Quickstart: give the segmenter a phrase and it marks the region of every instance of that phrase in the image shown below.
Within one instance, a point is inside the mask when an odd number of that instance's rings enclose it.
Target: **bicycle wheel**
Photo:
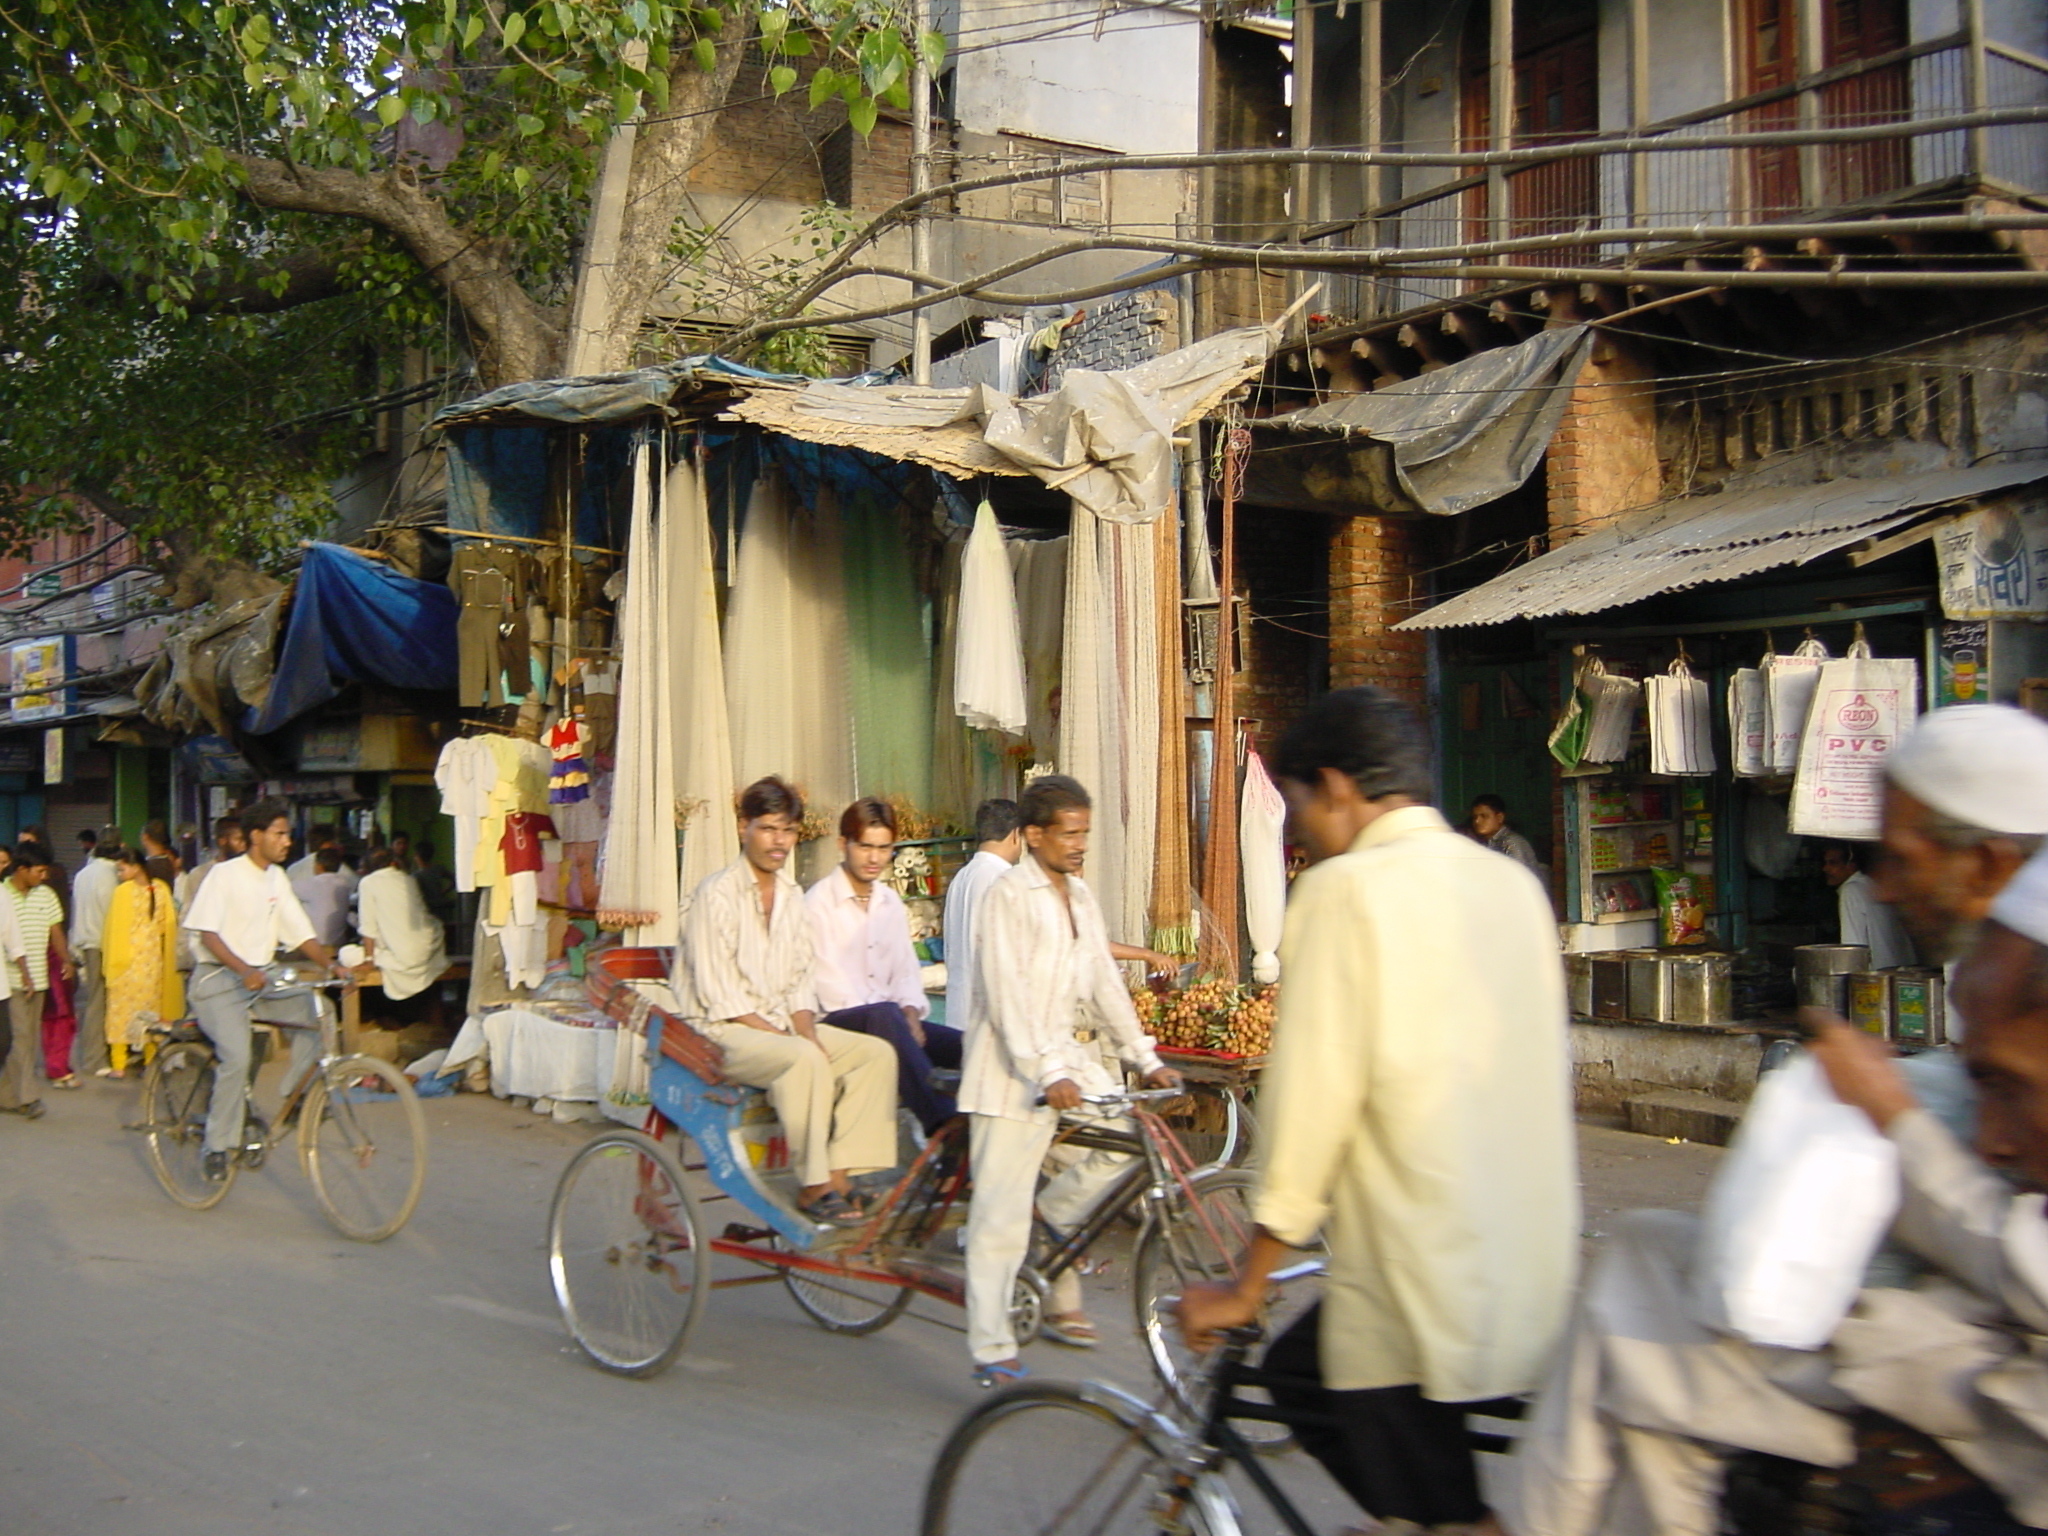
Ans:
[[[553,1198],[549,1229],[550,1275],[567,1328],[595,1365],[618,1374],[642,1377],[658,1374],[680,1354],[710,1286],[710,1251],[703,1241],[698,1212],[677,1160],[666,1148],[640,1132],[617,1128],[600,1134],[578,1152],[565,1170]]]
[[[1194,1180],[1195,1209],[1183,1197],[1168,1205],[1141,1238],[1133,1260],[1133,1285],[1137,1324],[1158,1377],[1185,1410],[1197,1412],[1193,1383],[1199,1379],[1201,1358],[1185,1344],[1170,1305],[1191,1284],[1227,1284],[1236,1277],[1237,1263],[1254,1229],[1251,1204],[1258,1176],[1243,1170],[1224,1168]],[[1290,1282],[1268,1306],[1260,1321],[1269,1338],[1284,1330],[1320,1296],[1320,1285],[1307,1279]],[[1285,1426],[1241,1419],[1234,1424],[1249,1444],[1277,1448],[1290,1438]],[[1247,1387],[1246,1396],[1257,1398],[1261,1391]]]
[[[1118,1536],[1171,1530],[1197,1536],[1224,1536],[1235,1531],[1227,1497],[1206,1477],[1183,1496],[1173,1486],[1175,1455],[1169,1435],[1139,1407],[1104,1400],[1100,1389],[1028,1382],[997,1394],[961,1420],[942,1447],[925,1491],[920,1536]]]
[[[913,1299],[913,1288],[840,1275],[782,1267],[781,1278],[800,1308],[818,1325],[830,1332],[848,1335],[875,1333],[897,1319]],[[775,1246],[786,1249],[788,1245],[778,1236]]]
[[[150,1166],[167,1194],[180,1205],[195,1210],[208,1210],[225,1198],[237,1173],[237,1163],[231,1157],[225,1181],[207,1181],[203,1171],[205,1124],[216,1078],[214,1053],[209,1045],[190,1041],[163,1044],[146,1072],[143,1087],[143,1127]]]
[[[418,1203],[426,1172],[427,1142],[424,1116],[411,1084],[395,1066],[378,1058],[357,1054],[329,1063],[310,1086],[300,1111],[298,1151],[324,1213],[342,1235],[365,1242],[387,1239],[405,1224]]]

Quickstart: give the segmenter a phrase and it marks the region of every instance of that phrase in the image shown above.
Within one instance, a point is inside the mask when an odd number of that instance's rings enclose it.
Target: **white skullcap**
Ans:
[[[1885,773],[1892,784],[1942,815],[1990,831],[2022,836],[2048,835],[2048,722],[2011,706],[1986,704],[1942,707],[1924,714],[1886,758]]]
[[[2048,846],[2034,855],[1997,896],[1989,912],[1993,920],[2043,946],[2048,948]]]

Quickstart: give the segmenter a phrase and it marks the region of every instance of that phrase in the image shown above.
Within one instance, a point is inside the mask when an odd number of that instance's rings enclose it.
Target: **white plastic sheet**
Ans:
[[[1915,717],[1919,692],[1917,662],[1909,659],[1877,659],[1860,639],[1844,659],[1825,662],[1818,671],[1802,741],[1790,812],[1791,830],[1797,835],[1875,841],[1882,835],[1885,758]]]
[[[980,504],[962,558],[953,686],[956,713],[971,727],[1021,736],[1027,724],[1028,708],[1017,597],[1011,567],[993,510],[986,500]]]
[[[1643,694],[1643,684],[1636,679],[1609,674],[1602,667],[1588,678],[1587,692],[1590,703],[1590,722],[1582,761],[1594,763],[1619,762],[1627,756]]]
[[[1864,1274],[1897,1211],[1900,1195],[1898,1152],[1861,1111],[1836,1100],[1814,1060],[1804,1053],[1763,1079],[1708,1192],[1702,1213],[1702,1243],[1694,1274],[1694,1314],[1703,1325],[1765,1345],[1807,1350],[1825,1345],[1854,1302]]]
[[[1645,680],[1649,707],[1652,773],[1679,775],[1701,775],[1713,773],[1715,767],[1711,723],[1711,709],[1706,681],[1695,677],[1683,659],[1674,660],[1668,672]]]
[[[1284,832],[1286,803],[1256,752],[1248,752],[1240,809],[1240,853],[1243,876],[1246,927],[1253,946],[1252,972],[1255,980],[1268,984],[1279,980],[1280,968],[1278,953],[1284,922],[1286,895]]]

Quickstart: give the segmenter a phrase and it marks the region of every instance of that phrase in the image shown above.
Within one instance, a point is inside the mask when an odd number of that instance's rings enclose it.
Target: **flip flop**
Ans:
[[[1041,1322],[1041,1336],[1054,1343],[1077,1349],[1093,1349],[1099,1346],[1100,1334],[1091,1320],[1083,1315],[1071,1315],[1063,1318],[1045,1317]]]
[[[866,1220],[866,1213],[859,1204],[836,1191],[828,1191],[810,1203],[799,1205],[799,1210],[811,1220],[829,1225],[846,1226],[858,1225]]]
[[[977,1366],[973,1374],[974,1384],[985,1389],[1021,1382],[1029,1376],[1029,1370],[1019,1362],[997,1362]]]

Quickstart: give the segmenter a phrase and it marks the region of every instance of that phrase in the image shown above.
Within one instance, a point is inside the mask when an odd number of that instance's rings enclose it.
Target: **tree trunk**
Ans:
[[[599,361],[599,371],[618,371],[634,366],[640,332],[676,267],[669,248],[688,201],[690,174],[711,149],[719,116],[745,55],[756,20],[750,8],[733,7],[716,39],[718,67],[708,72],[698,69],[688,46],[679,46],[669,76],[669,107],[639,129],[634,147],[625,214],[611,280],[611,311]]]

